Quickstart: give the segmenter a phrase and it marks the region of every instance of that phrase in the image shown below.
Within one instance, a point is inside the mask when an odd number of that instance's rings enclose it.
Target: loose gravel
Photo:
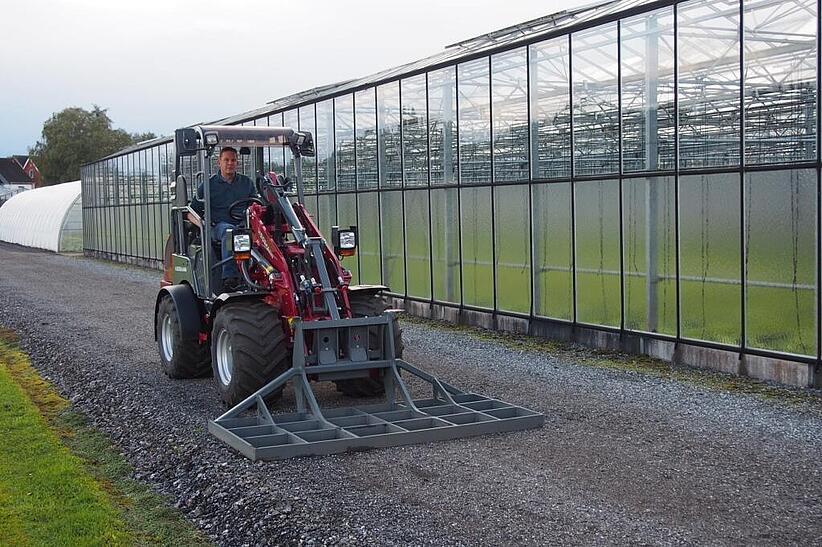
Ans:
[[[210,379],[173,381],[161,374],[153,332],[153,308],[160,278],[158,272],[0,244],[0,325],[16,330],[35,367],[116,444],[135,469],[135,476],[167,496],[194,523],[220,545],[332,544],[433,545],[518,544],[657,544],[822,543],[822,404],[790,405],[745,394],[720,391],[637,373],[598,369],[577,364],[571,354],[516,349],[469,334],[418,322],[404,323],[407,360],[464,389],[487,394],[545,413],[547,423],[538,430],[316,458],[252,463],[207,434],[207,421],[223,412]],[[347,403],[333,388],[317,389],[322,403]]]

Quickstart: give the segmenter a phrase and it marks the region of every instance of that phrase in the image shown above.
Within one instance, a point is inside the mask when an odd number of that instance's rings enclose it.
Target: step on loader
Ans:
[[[539,427],[545,420],[543,414],[496,399],[460,390],[404,361],[402,335],[395,310],[389,308],[385,286],[351,285],[352,276],[340,261],[356,254],[357,226],[331,228],[331,241],[324,238],[305,208],[301,158],[315,155],[312,134],[287,128],[199,125],[175,131],[175,177],[170,236],[166,244],[163,278],[155,307],[155,335],[164,372],[173,379],[213,375],[215,387],[229,410],[208,424],[210,432],[252,460],[266,460],[426,442]],[[213,154],[224,147],[239,148],[242,162],[254,175],[257,195],[235,201],[228,210],[234,224],[220,241],[215,241],[211,207]],[[318,381],[332,381],[346,397],[382,397],[382,403],[322,410],[311,385]],[[291,152],[294,181],[266,169],[264,149],[284,148]],[[294,391],[297,412],[277,414],[272,409],[289,383]],[[240,283],[226,284],[221,275],[223,265],[233,261],[241,275]],[[430,397],[415,400],[403,376],[431,389]],[[189,203],[189,186],[204,205],[202,216]]]

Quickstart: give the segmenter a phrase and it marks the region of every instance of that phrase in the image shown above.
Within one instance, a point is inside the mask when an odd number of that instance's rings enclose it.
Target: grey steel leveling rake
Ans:
[[[462,391],[396,357],[394,345],[394,310],[375,317],[295,323],[294,352],[291,368],[215,420],[208,422],[210,432],[252,460],[273,460],[312,455],[327,455],[349,451],[429,442],[540,427],[544,421],[544,415],[522,407],[482,395]],[[373,369],[384,369],[385,404],[321,410],[309,382],[309,376],[321,380],[336,380],[368,376]],[[290,380],[293,385],[297,409],[295,413],[273,415],[264,400],[268,395],[284,387]],[[432,398],[412,400],[409,390],[399,374],[402,369],[432,386]],[[381,348],[368,348],[369,334],[376,330],[381,336]],[[305,347],[306,331],[313,331],[313,346],[310,351],[297,351]]]

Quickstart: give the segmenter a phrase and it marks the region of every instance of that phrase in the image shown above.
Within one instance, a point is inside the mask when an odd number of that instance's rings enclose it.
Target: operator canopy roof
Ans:
[[[191,127],[179,129],[175,132],[178,151],[185,155],[193,153],[199,148],[206,146],[210,149],[216,146],[225,147],[229,146],[236,147],[288,147],[303,156],[314,156],[313,138],[310,132],[304,131],[298,131],[285,127],[253,126],[200,125]]]

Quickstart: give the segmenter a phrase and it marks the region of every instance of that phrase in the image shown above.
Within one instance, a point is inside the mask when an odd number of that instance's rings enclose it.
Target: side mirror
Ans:
[[[174,139],[175,143],[176,151],[179,156],[195,156],[198,150],[197,132],[192,128],[183,128],[175,130],[175,135]]]
[[[187,185],[185,177],[182,175],[178,175],[173,186],[174,198],[174,202],[175,206],[180,207],[185,207],[188,203]]]

